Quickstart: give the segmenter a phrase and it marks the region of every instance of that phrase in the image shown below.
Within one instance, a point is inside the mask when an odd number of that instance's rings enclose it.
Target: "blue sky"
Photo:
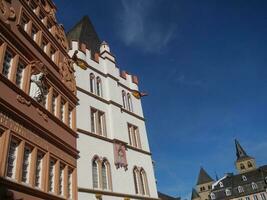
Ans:
[[[267,27],[267,1],[227,0],[222,1],[216,0],[106,0],[99,1],[83,0],[77,1],[69,0],[55,0],[58,10],[58,18],[68,31],[83,15],[89,15],[101,39],[109,43],[112,51],[116,56],[119,67],[139,76],[140,82],[140,89],[148,92],[150,96],[143,98],[143,106],[153,158],[156,162],[156,175],[158,182],[158,190],[175,196],[190,197],[191,188],[195,185],[200,166],[204,167],[213,178],[216,172],[220,177],[226,172],[235,172],[234,163],[235,157],[234,138],[237,138],[249,154],[257,158],[258,166],[267,163],[267,122]]]

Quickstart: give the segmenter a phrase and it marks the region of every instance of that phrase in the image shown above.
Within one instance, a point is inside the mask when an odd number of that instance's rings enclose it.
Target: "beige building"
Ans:
[[[191,200],[207,200],[209,199],[209,195],[211,191],[212,185],[214,181],[202,167],[201,167],[198,178],[197,182],[196,187],[192,189],[192,191]]]
[[[267,196],[266,192],[267,184],[267,166],[262,166],[258,168],[256,167],[256,163],[254,158],[249,156],[242,147],[237,140],[235,140],[236,152],[237,159],[235,163],[238,173],[238,174],[229,173],[217,181],[212,185],[212,190],[210,196],[212,200],[243,200],[266,200]]]

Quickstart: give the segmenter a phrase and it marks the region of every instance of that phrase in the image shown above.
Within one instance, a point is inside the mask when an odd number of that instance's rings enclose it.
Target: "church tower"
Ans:
[[[196,188],[193,188],[192,193],[191,199],[194,200],[208,200],[211,189],[212,184],[214,181],[208,174],[204,169],[204,168],[201,167],[200,170],[196,186]]]
[[[237,159],[235,162],[236,168],[240,174],[243,173],[256,169],[256,163],[254,158],[249,156],[245,151],[237,140],[235,140],[236,153]]]

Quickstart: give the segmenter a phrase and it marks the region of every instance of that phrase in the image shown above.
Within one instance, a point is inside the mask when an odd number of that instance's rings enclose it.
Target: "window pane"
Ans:
[[[56,163],[54,159],[50,159],[49,168],[49,192],[54,192],[54,185],[55,169],[55,163]]]
[[[27,183],[29,183],[29,174],[30,168],[31,154],[32,150],[31,147],[30,147],[26,145],[24,149],[23,163],[22,168],[22,182]]]
[[[98,166],[96,161],[93,161],[93,186],[94,188],[98,188]]]
[[[3,68],[2,74],[6,77],[8,78],[9,76],[11,66],[13,57],[13,54],[9,51],[7,50],[4,57]]]
[[[12,138],[10,143],[8,156],[7,171],[7,177],[13,178],[14,180],[15,176],[16,160],[17,156],[18,142],[17,140],[16,142],[16,140]]]
[[[43,154],[40,152],[38,152],[37,155],[36,163],[35,174],[35,186],[39,188],[41,188],[42,174],[41,175],[42,169],[42,164]]]
[[[23,74],[25,67],[25,63],[24,65],[21,61],[20,63],[19,61],[16,74],[16,85],[21,88],[22,88],[22,80]]]
[[[102,183],[103,189],[107,189],[107,168],[104,162],[102,165]]]

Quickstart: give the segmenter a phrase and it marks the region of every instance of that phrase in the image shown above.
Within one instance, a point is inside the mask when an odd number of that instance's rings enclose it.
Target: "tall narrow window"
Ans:
[[[6,175],[7,177],[15,179],[15,173],[17,157],[18,148],[19,142],[13,138],[12,138],[10,142],[9,150],[8,154],[7,171]]]
[[[25,67],[25,64],[20,61],[18,64],[16,75],[16,85],[21,88],[22,88],[22,80]]]
[[[57,102],[56,104],[57,98],[57,94],[55,93],[53,93],[52,98],[52,106],[51,110],[52,108],[52,112],[55,116],[56,114],[56,113],[57,107],[56,109],[57,104],[56,106]]]
[[[42,160],[44,155],[42,152],[38,151],[37,154],[36,162],[35,175],[35,187],[40,188],[41,188],[42,174],[42,162],[43,164]]]
[[[102,97],[102,85],[100,77],[97,77],[96,79],[97,93],[98,96]]]
[[[36,27],[33,25],[32,24],[31,37],[36,43],[37,36],[37,32],[38,32]]]
[[[32,148],[30,147],[31,146],[25,145],[24,152],[23,160],[22,171],[22,182],[27,183],[29,183],[29,178],[30,166],[31,156]]]
[[[258,200],[258,197],[256,193],[254,196],[253,194],[253,199],[256,200]]]
[[[56,51],[52,46],[50,49],[50,57],[53,62],[55,62],[55,57]]]
[[[141,186],[143,189],[142,188],[143,191],[144,196],[145,195],[149,195],[149,190],[147,178],[146,171],[145,173],[144,169],[141,169],[140,173],[141,179]]]
[[[106,131],[105,116],[104,112],[97,110],[93,108],[91,108],[91,128],[92,132],[99,135],[106,136]]]
[[[72,175],[73,171],[74,170],[70,169],[68,171],[68,199],[72,199],[72,192],[73,194],[72,187]]]
[[[55,179],[54,181],[55,177],[55,165],[56,161],[54,159],[50,159],[49,166],[49,192],[54,192],[55,186],[55,181],[54,183]]]
[[[138,127],[135,126],[131,124],[128,124],[129,139],[130,145],[134,147],[141,148],[141,145],[139,132]]]
[[[266,196],[265,193],[261,193],[260,195],[262,200],[266,200]]]
[[[6,77],[9,78],[9,75],[10,71],[13,58],[13,54],[8,50],[7,49],[4,57],[3,68],[2,74]]]
[[[73,108],[69,107],[68,118],[68,124],[70,128],[74,128],[72,126],[72,120]]]
[[[95,109],[91,109],[91,129],[93,133],[96,133],[96,119],[97,111]]]
[[[126,98],[126,93],[123,89],[122,92],[122,96],[123,104],[123,108],[127,109],[127,108],[126,101],[127,103]]]
[[[92,164],[93,168],[92,166],[93,172],[93,188],[98,188],[99,187],[98,184],[99,186],[98,175],[98,166],[97,159],[94,159]]]
[[[22,15],[24,16],[21,18],[21,26],[24,31],[27,32],[29,21],[28,17],[27,19],[26,16]]]
[[[103,162],[102,165],[102,185],[103,189],[108,189],[107,173],[107,167],[105,162]]]
[[[91,73],[90,76],[90,92],[93,93],[95,92],[95,77],[93,73]]]
[[[65,109],[65,105],[66,101],[63,99],[61,99],[60,108],[60,118],[63,122],[64,121]]]
[[[62,197],[64,194],[64,173],[65,165],[64,164],[60,164],[59,179],[59,193]]]
[[[47,53],[47,47],[48,43],[43,37],[41,45],[41,49],[46,53]]]
[[[99,111],[98,112],[98,118],[99,132],[100,135],[105,136],[105,131],[106,133],[105,128],[105,116],[103,112]]]
[[[138,179],[139,172],[137,168],[136,167],[133,171],[134,182],[135,190],[136,194],[139,194],[139,190],[138,183],[139,182]]]
[[[128,93],[127,96],[128,103],[129,111],[133,112],[133,108],[132,101],[130,93]]]

